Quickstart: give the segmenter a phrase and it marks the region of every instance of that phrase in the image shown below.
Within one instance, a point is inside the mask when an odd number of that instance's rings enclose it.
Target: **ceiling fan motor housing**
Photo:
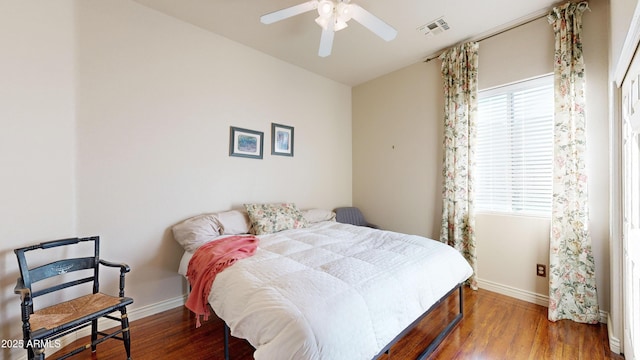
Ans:
[[[351,19],[352,15],[351,6],[347,2],[339,1],[337,4],[330,0],[322,0],[318,2],[317,11],[319,15],[315,20],[318,25],[319,25],[324,29],[330,29],[334,31],[342,30],[348,26],[347,22]]]

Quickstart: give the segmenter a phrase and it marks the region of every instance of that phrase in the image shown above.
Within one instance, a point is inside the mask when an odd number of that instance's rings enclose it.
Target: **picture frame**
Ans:
[[[230,129],[230,135],[229,156],[243,157],[248,158],[263,159],[263,143],[264,133],[257,131],[231,126]]]
[[[294,157],[294,127],[275,123],[272,123],[271,132],[271,154],[274,155]]]

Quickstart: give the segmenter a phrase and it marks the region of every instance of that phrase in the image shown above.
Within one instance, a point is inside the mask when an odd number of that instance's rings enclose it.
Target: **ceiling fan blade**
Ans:
[[[318,5],[318,0],[313,0],[290,7],[266,14],[260,17],[260,21],[264,24],[270,24],[291,17],[310,11],[315,10]]]
[[[397,35],[397,31],[392,27],[368,11],[358,5],[352,3],[350,4],[352,11],[352,18],[374,33],[378,36],[387,41],[393,40]]]
[[[330,55],[332,50],[332,45],[335,33],[332,29],[326,28],[328,29],[323,29],[321,37],[319,49],[318,54],[321,57],[326,57]]]

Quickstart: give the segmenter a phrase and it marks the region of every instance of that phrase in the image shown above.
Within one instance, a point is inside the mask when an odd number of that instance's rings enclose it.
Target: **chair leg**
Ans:
[[[91,348],[92,352],[96,352],[97,346],[96,342],[98,337],[98,323],[97,318],[96,320],[92,320],[91,330],[92,328],[91,337]]]
[[[130,333],[128,317],[126,310],[126,308],[122,308],[121,311],[121,321],[123,333],[122,332],[123,337],[123,340],[127,356],[127,359],[130,360],[131,359],[130,348]]]
[[[36,348],[32,348],[33,353],[34,355],[33,359],[38,360],[45,360],[45,349],[43,348],[38,347]]]

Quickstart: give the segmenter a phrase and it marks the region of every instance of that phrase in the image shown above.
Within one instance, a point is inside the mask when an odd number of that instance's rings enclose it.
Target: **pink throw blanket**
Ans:
[[[216,275],[239,260],[253,255],[257,248],[259,239],[251,235],[246,236],[233,236],[210,242],[198,248],[189,263],[187,271],[187,277],[191,285],[191,291],[185,306],[196,314],[196,327],[201,327],[200,316],[203,316],[204,320],[208,320],[210,312],[207,304],[213,281]]]

